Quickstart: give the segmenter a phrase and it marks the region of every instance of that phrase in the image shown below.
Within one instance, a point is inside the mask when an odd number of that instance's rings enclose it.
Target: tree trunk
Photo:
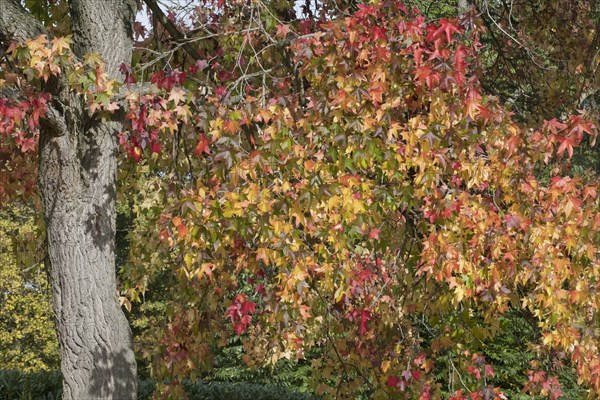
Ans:
[[[49,89],[60,102],[51,101],[52,121],[42,121],[39,151],[39,189],[43,200],[47,239],[47,260],[50,271],[61,358],[61,369],[64,377],[63,396],[64,400],[101,399],[135,399],[137,390],[136,367],[130,328],[118,302],[115,269],[116,182],[117,148],[116,136],[123,125],[118,121],[103,121],[87,114],[78,97],[70,93],[60,81],[55,81]],[[69,4],[75,44],[74,53],[79,56],[93,52],[101,54],[110,78],[115,78],[120,63],[130,63],[132,48],[132,23],[136,6],[129,0],[71,0]],[[18,0],[0,0],[0,38],[24,39],[37,36],[44,29],[20,5]]]
[[[115,234],[115,187],[116,157],[115,129],[120,124],[96,122],[86,129],[74,130],[67,135],[55,136],[43,134],[40,144],[40,165],[39,186],[44,205],[48,248],[47,248],[61,356],[61,368],[64,378],[63,399],[136,399],[136,368],[130,328],[118,302],[116,290],[114,238]]]

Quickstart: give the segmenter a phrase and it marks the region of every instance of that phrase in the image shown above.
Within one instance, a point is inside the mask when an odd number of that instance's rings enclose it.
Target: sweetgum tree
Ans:
[[[116,135],[123,129],[118,115],[104,118],[90,110],[83,97],[74,90],[60,63],[75,65],[76,60],[92,53],[104,60],[96,69],[97,77],[118,77],[118,65],[131,62],[132,44],[132,24],[136,5],[130,1],[77,0],[68,2],[73,38],[73,53],[66,57],[65,52],[70,46],[66,39],[50,39],[48,29],[24,9],[19,1],[3,0],[0,4],[0,38],[6,46],[10,41],[28,41],[26,59],[14,66],[8,59],[2,67],[3,81],[7,81],[0,105],[3,121],[0,130],[2,136],[1,153],[2,177],[0,195],[3,203],[15,194],[28,193],[37,188],[44,210],[47,247],[46,264],[50,270],[64,384],[64,399],[103,398],[135,399],[136,389],[136,367],[132,347],[131,331],[117,299],[114,250],[116,178],[118,144]],[[19,57],[14,46],[9,52]]]
[[[157,338],[155,370],[163,380],[156,396],[183,397],[181,380],[211,366],[211,349],[235,335],[242,338],[248,364],[303,358],[311,351],[316,391],[328,398],[436,398],[442,392],[436,376],[445,372],[452,399],[505,398],[493,384],[494,370],[481,354],[483,341],[499,333],[498,317],[511,308],[522,309],[538,322],[542,336],[535,349],[555,356],[555,368],[572,361],[592,397],[600,392],[596,290],[600,273],[597,247],[600,222],[595,177],[574,175],[569,160],[582,139],[597,136],[597,129],[581,115],[549,120],[536,129],[522,129],[500,103],[480,89],[479,23],[443,19],[432,22],[395,0],[356,5],[352,12],[332,2],[304,6],[302,19],[295,20],[289,3],[207,1],[178,22],[176,12],[165,15],[153,0],[145,2],[154,15],[153,35],[130,67],[132,7],[119,2],[69,1],[73,39],[47,36],[16,2],[5,0],[0,23],[4,37],[28,40],[9,46],[3,68],[3,143],[3,201],[39,189],[44,206],[66,395],[73,397],[133,398],[134,366],[128,329],[116,298],[114,271],[114,214],[117,143],[122,147],[122,195],[131,202],[139,224],[132,233],[132,259],[123,293],[138,300],[152,277],[171,272],[178,282],[169,320]],[[523,389],[555,398],[561,394],[557,378],[533,364]],[[94,15],[102,15],[103,29],[90,31]],[[540,167],[554,162],[550,177],[539,175]],[[444,367],[434,363],[442,354],[448,362]]]

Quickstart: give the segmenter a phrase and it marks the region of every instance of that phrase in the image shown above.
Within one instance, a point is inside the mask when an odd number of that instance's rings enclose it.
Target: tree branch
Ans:
[[[28,12],[23,7],[18,0],[0,0],[0,40],[5,45],[12,41],[22,41],[35,38],[40,35],[46,33],[45,27]]]
[[[144,0],[144,2],[152,12],[154,16],[169,33],[171,36],[181,43],[182,48],[195,60],[197,61],[202,59],[202,57],[192,45],[188,42],[186,42],[187,38],[168,18],[164,13],[155,0]]]

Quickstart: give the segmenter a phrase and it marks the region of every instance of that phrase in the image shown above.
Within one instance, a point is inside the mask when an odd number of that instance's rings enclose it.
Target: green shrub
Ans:
[[[206,381],[231,382],[251,382],[263,386],[272,386],[294,388],[298,391],[302,392],[306,392],[312,389],[311,383],[312,373],[311,361],[314,357],[319,355],[319,349],[314,349],[305,354],[307,358],[298,362],[289,361],[284,359],[279,361],[272,367],[252,368],[247,366],[242,360],[243,352],[243,348],[238,338],[232,338],[227,347],[218,349],[214,352],[215,356],[214,360],[213,369],[207,371],[203,378]]]
[[[0,373],[0,400],[57,400],[62,398],[62,377],[59,372],[49,371],[34,372],[26,373],[18,371],[2,370]]]
[[[289,388],[277,386],[265,386],[251,383],[217,382],[199,382],[185,381],[184,386],[190,400],[317,400],[313,396],[295,391]],[[59,372],[46,371],[31,373],[16,371],[0,370],[0,400],[60,400],[62,396],[62,378]],[[138,379],[138,400],[150,400],[157,383],[152,379]]]
[[[199,382],[194,384],[190,383],[184,384],[187,392],[191,400],[293,400],[312,400],[317,398],[304,393],[300,393],[287,388],[276,386],[264,386],[250,383],[214,382],[205,383]]]

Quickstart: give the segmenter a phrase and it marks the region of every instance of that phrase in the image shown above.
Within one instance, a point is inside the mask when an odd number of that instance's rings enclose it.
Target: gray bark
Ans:
[[[56,101],[52,102],[48,117],[43,121],[40,139],[38,187],[43,199],[47,238],[47,260],[52,283],[54,310],[56,316],[61,358],[61,369],[64,377],[63,400],[98,399],[136,399],[136,368],[130,328],[118,302],[115,269],[115,212],[117,148],[116,135],[122,127],[119,121],[101,121],[86,114],[78,97],[72,93],[59,80],[54,80],[49,87]],[[107,74],[114,78],[121,63],[130,63],[132,48],[132,24],[135,8],[132,0],[71,0],[69,4],[75,41],[74,52],[79,56],[92,52],[99,53],[105,61]],[[13,38],[22,39],[38,36],[43,28],[19,4],[18,0],[0,0],[0,39]]]
[[[18,41],[22,41],[27,39],[34,38],[45,32],[44,27],[28,13],[24,9],[18,0],[2,0],[0,3],[0,38],[4,41],[13,40]]]

